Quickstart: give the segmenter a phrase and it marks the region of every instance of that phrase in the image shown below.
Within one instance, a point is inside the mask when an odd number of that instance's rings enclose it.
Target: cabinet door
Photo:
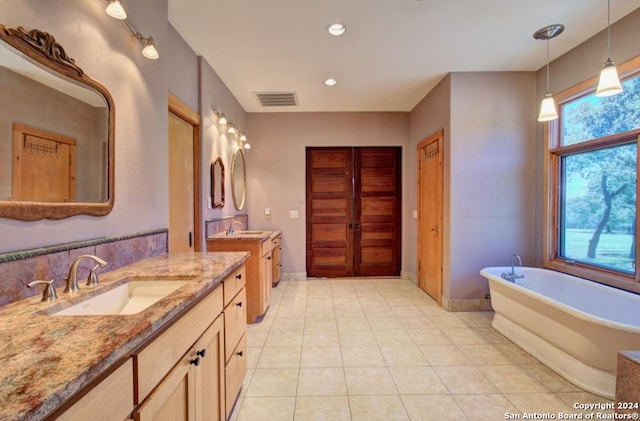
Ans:
[[[131,358],[128,360],[102,381],[66,411],[57,419],[63,421],[84,420],[101,421],[122,420],[129,417],[133,408],[133,370]]]
[[[247,372],[247,345],[246,334],[243,335],[232,354],[225,369],[226,385],[226,405],[227,417],[229,416],[240,393],[241,388]]]
[[[225,309],[224,313],[225,333],[225,361],[228,362],[241,337],[243,336],[246,329],[246,291],[243,287],[240,292],[233,298]]]
[[[221,314],[203,334],[194,345],[195,351],[194,357],[198,362],[196,369],[196,400],[198,409],[196,419],[198,421],[225,420],[225,395],[224,372],[225,365],[224,340],[224,318]]]
[[[269,306],[271,296],[272,282],[272,270],[273,272],[272,264],[273,263],[271,250],[262,257],[262,277],[261,281],[262,297],[262,313],[266,312]]]
[[[135,421],[196,421],[195,379],[196,371],[190,354],[195,351],[192,350],[184,356],[167,376],[160,384],[150,395],[145,402],[134,414]]]
[[[281,275],[281,266],[282,268],[281,260],[281,236],[279,236],[273,240],[274,246],[272,250],[272,268],[273,266],[272,275],[272,284],[274,287],[278,285]]]

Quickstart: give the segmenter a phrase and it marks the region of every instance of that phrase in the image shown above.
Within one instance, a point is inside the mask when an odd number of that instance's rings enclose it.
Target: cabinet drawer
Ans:
[[[137,393],[135,403],[141,403],[151,391],[183,356],[186,350],[191,347],[209,325],[216,319],[223,309],[223,287],[219,286],[176,322],[144,348],[137,353],[133,355],[134,365],[136,369]]]
[[[234,297],[224,311],[225,315],[225,361],[229,361],[232,355],[233,351],[236,347],[240,339],[244,334],[246,330],[247,307],[246,298],[246,289],[242,288],[240,292]]]
[[[246,273],[244,265],[242,267],[228,277],[224,279],[223,283],[224,293],[224,304],[226,307],[234,296],[245,286],[246,278]]]
[[[279,235],[271,239],[272,244],[272,248],[279,248],[281,245],[281,235]]]
[[[226,406],[227,418],[228,418],[238,395],[241,389],[247,370],[247,346],[246,335],[243,335],[238,345],[234,351],[231,358],[227,364],[225,369],[226,383]]]
[[[131,358],[124,363],[85,395],[58,418],[60,420],[93,420],[98,421],[123,420],[129,417],[133,408],[133,371]]]

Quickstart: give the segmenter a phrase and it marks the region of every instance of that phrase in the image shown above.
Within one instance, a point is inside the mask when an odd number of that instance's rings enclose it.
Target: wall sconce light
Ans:
[[[560,24],[554,24],[537,30],[533,35],[534,39],[547,41],[546,52],[546,93],[544,98],[541,103],[540,112],[537,120],[543,122],[558,119],[558,115],[553,97],[549,91],[550,87],[549,78],[549,40],[557,36],[563,32],[564,26]]]
[[[237,131],[233,125],[233,123],[229,123],[228,128],[228,134],[237,134]]]
[[[244,145],[244,149],[248,150],[251,149],[251,145],[249,143],[245,143]]]
[[[246,142],[247,140],[247,138],[245,134],[243,132],[240,136],[239,140],[243,142]]]
[[[124,8],[118,0],[108,0],[108,5],[105,10],[108,15],[113,18],[121,20],[128,18],[126,12]]]
[[[145,37],[134,29],[127,19],[127,15],[125,10],[119,0],[107,0],[108,5],[105,11],[110,17],[123,21],[123,22],[142,46],[142,55],[148,59],[154,60],[160,58],[154,42],[153,37]]]
[[[218,118],[218,123],[221,125],[227,125],[227,121],[223,113],[217,112],[219,111],[214,111],[214,115]]]
[[[610,0],[608,0],[607,35],[607,58],[601,71],[599,81],[595,95],[599,97],[603,97],[615,95],[623,91],[619,78],[616,66],[610,56]]]

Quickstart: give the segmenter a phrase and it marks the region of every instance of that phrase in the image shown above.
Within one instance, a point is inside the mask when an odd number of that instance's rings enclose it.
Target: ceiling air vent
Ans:
[[[297,106],[298,105],[296,96],[295,92],[253,92],[262,106],[267,107]]]

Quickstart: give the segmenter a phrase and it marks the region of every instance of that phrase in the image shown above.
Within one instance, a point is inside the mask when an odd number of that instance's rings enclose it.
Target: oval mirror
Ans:
[[[241,210],[244,206],[246,194],[246,167],[244,153],[242,149],[238,148],[233,155],[231,166],[231,173],[232,193],[234,205],[237,210]]]
[[[114,107],[112,98],[104,86],[86,75],[51,34],[35,29],[28,31],[21,27],[11,28],[0,24],[0,216],[22,220],[59,219],[80,214],[99,216],[108,214],[113,207],[114,193]]]
[[[211,201],[213,208],[223,208],[225,203],[224,190],[224,167],[223,162],[221,157],[219,157],[211,164],[210,173],[211,197]]]

